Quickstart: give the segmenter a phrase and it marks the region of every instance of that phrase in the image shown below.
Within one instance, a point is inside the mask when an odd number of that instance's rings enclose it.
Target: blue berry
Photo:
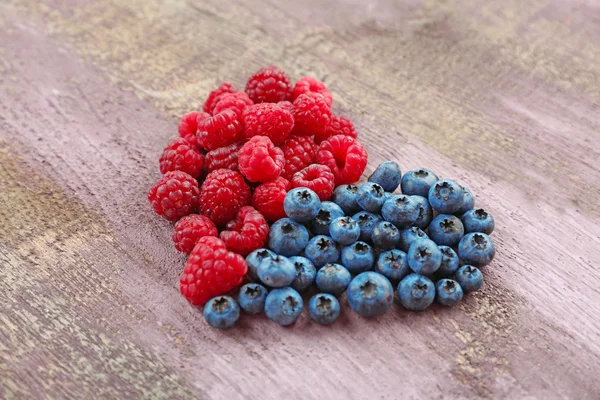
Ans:
[[[337,245],[331,237],[323,235],[319,235],[312,238],[308,243],[305,249],[305,257],[309,259],[316,267],[321,267],[329,263],[334,263],[338,261],[340,256],[340,251]]]
[[[400,233],[400,239],[399,243],[398,248],[405,252],[407,252],[411,244],[416,240],[422,239],[426,239],[429,237],[419,227],[413,227],[401,230]]]
[[[371,182],[366,182],[361,185],[357,191],[356,200],[358,204],[363,210],[375,213],[380,211],[383,204],[386,199],[384,190],[379,184]]]
[[[428,278],[422,275],[416,274],[408,274],[399,284],[397,290],[401,304],[406,308],[413,311],[422,311],[429,307],[434,301],[436,291],[433,282]]]
[[[456,246],[464,235],[464,228],[461,220],[455,216],[447,214],[438,214],[432,221],[428,229],[429,238],[439,245],[450,246]]]
[[[366,242],[357,241],[351,245],[347,246],[342,249],[341,256],[342,263],[352,274],[356,274],[362,272],[372,269],[374,261],[374,253],[372,248]]]
[[[345,291],[351,279],[351,274],[346,268],[341,265],[332,263],[326,265],[317,272],[316,281],[317,287],[322,291],[326,293],[336,294],[340,294]]]
[[[375,266],[375,270],[389,279],[396,282],[400,280],[411,272],[408,262],[407,254],[401,250],[393,249],[380,253],[377,262]]]
[[[328,325],[336,321],[340,314],[340,305],[338,300],[330,294],[324,293],[314,295],[309,301],[308,308],[309,317],[317,323],[324,325]]]
[[[253,280],[257,280],[257,270],[259,263],[266,258],[270,257],[274,257],[276,254],[270,250],[263,248],[252,251],[245,259],[248,267],[248,277]]]
[[[264,309],[265,302],[268,292],[268,290],[263,286],[259,284],[254,283],[250,283],[241,287],[238,299],[239,306],[248,314],[256,314],[262,312]]]
[[[332,221],[337,218],[345,216],[343,210],[336,204],[329,201],[321,202],[321,207],[317,215],[311,222],[311,229],[313,234],[318,235],[329,235],[329,227]]]
[[[409,171],[405,173],[401,180],[401,190],[404,195],[417,195],[428,198],[429,188],[438,181],[438,177],[430,170],[421,168]]]
[[[438,181],[429,189],[428,200],[432,208],[441,213],[451,214],[456,212],[463,206],[464,189],[457,183],[453,180],[445,179]]]
[[[383,314],[392,306],[394,297],[394,290],[389,280],[382,275],[372,271],[368,271],[358,275],[351,281],[346,294],[349,305],[355,312],[364,317],[375,317]]]
[[[495,222],[491,214],[482,209],[478,209],[476,210],[470,210],[465,213],[462,217],[462,222],[464,226],[465,233],[478,232],[484,233],[488,235],[492,233],[495,227]]]
[[[302,225],[288,218],[283,218],[274,223],[270,229],[268,237],[268,245],[271,250],[276,253],[285,256],[290,256],[299,255],[305,248],[309,240],[309,234],[307,229]]]
[[[461,215],[468,211],[473,209],[474,208],[475,200],[470,190],[464,186],[462,187],[463,191],[463,201],[461,207],[455,212],[457,215]]]
[[[418,204],[419,214],[413,225],[422,229],[426,229],[429,225],[433,217],[433,210],[428,201],[427,198],[421,196],[413,195],[412,197]]]
[[[438,246],[442,255],[442,260],[441,264],[439,268],[436,272],[436,276],[441,277],[446,277],[450,276],[455,273],[458,269],[460,265],[460,261],[457,254],[451,247],[445,246]]]
[[[391,223],[386,221],[381,221],[375,225],[372,232],[371,239],[375,247],[382,250],[386,250],[395,248],[398,243],[400,239],[399,229]]]
[[[379,165],[373,173],[369,176],[368,181],[377,183],[387,192],[394,192],[400,184],[401,178],[401,171],[400,166],[396,162],[392,161],[386,161]]]
[[[303,306],[303,300],[299,293],[295,290],[289,287],[284,287],[286,288],[275,289],[270,292],[267,296],[265,304],[265,312],[268,318],[280,325],[289,325],[295,322],[301,314]]]
[[[240,308],[233,298],[226,296],[220,296],[213,298],[206,303],[203,314],[205,319],[210,326],[219,329],[227,329],[234,325],[239,318],[240,314]]]
[[[358,224],[355,220],[350,217],[342,217],[336,219],[332,221],[329,232],[334,241],[342,245],[348,245],[354,242],[359,239],[360,233],[360,229]]]
[[[278,288],[290,285],[296,277],[296,270],[294,264],[286,257],[277,255],[277,256],[269,258],[265,258],[259,265],[257,269],[258,276],[263,283],[269,286]]]
[[[463,260],[465,264],[469,264],[477,267],[481,267],[489,264],[493,259],[495,255],[495,248],[491,239],[487,234],[481,233],[467,233],[461,240],[458,245],[458,254],[461,260]]]
[[[463,289],[457,281],[449,279],[440,279],[436,284],[436,298],[438,303],[445,306],[454,306],[462,300],[463,296]]]
[[[360,211],[351,217],[357,222],[359,226],[360,232],[359,240],[366,242],[371,240],[371,236],[373,228],[376,224],[382,220],[381,216],[365,211]]]
[[[455,277],[456,281],[460,284],[465,293],[476,291],[480,289],[483,285],[483,275],[479,269],[470,265],[464,265],[457,270]]]
[[[288,217],[298,222],[309,222],[317,216],[321,206],[321,202],[317,194],[310,189],[303,187],[290,190],[287,194],[284,200],[284,211]]]
[[[297,256],[288,258],[293,263],[296,270],[296,277],[292,283],[291,287],[299,292],[305,291],[308,288],[314,283],[316,276],[316,269],[312,262],[308,258]]]
[[[416,241],[411,245],[407,254],[408,258],[408,263],[410,267],[415,273],[423,275],[428,275],[432,274],[439,269],[442,259],[441,251],[439,249],[436,243],[428,239],[422,239]]]
[[[350,215],[360,211],[360,207],[357,202],[356,199],[358,188],[358,186],[351,184],[346,185],[341,185],[336,187],[332,195],[332,201],[334,202],[344,211],[345,215]]]
[[[382,215],[385,220],[394,224],[399,229],[403,229],[411,226],[417,219],[419,215],[419,205],[415,199],[411,196],[403,195],[395,195],[389,197],[385,202],[382,208]]]

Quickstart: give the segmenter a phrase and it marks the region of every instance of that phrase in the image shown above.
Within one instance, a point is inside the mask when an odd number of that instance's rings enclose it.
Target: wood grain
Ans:
[[[600,292],[599,288],[600,198],[600,4],[594,0],[468,1],[441,0],[257,2],[109,0],[5,0],[0,6],[0,293],[0,398],[333,398],[555,398],[596,399],[600,393]],[[405,170],[424,166],[466,184],[496,219],[497,260],[485,270],[486,287],[452,310],[435,307],[421,315],[397,309],[376,320],[364,320],[347,311],[332,328],[316,326],[304,314],[292,328],[281,328],[262,318],[243,317],[239,328],[224,333],[212,331],[179,294],[177,284],[184,260],[170,244],[170,225],[151,214],[144,195],[159,175],[156,159],[168,137],[175,135],[177,116],[201,105],[208,91],[226,78],[239,86],[260,66],[277,63],[297,79],[307,73],[323,80],[335,95],[334,111],[352,118],[370,155],[368,172],[385,159],[396,159]]]

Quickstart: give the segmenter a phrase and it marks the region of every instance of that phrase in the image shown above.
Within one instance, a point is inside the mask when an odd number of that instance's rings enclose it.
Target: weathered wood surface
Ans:
[[[594,0],[462,0],[346,1],[258,2],[111,0],[2,0],[0,10],[0,398],[358,398],[555,398],[596,399],[600,397],[600,200],[600,4]],[[262,318],[242,318],[240,327],[227,333],[212,331],[178,293],[177,282],[184,260],[170,245],[170,225],[151,214],[144,195],[158,175],[157,158],[167,138],[176,134],[177,115],[199,107],[208,91],[225,78],[241,86],[251,72],[270,62],[281,66],[297,78],[308,73],[324,80],[335,94],[335,111],[353,118],[370,153],[369,172],[383,159],[397,159],[405,170],[423,166],[467,184],[497,219],[497,259],[486,270],[486,288],[452,310],[435,307],[419,315],[396,308],[381,319],[366,321],[347,311],[333,328],[316,327],[304,314],[294,328],[281,328]]]

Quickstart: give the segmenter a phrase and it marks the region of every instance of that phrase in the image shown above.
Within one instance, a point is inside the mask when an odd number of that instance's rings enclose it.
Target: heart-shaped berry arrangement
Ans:
[[[402,174],[399,165],[392,161],[382,162],[364,184],[356,185],[367,165],[367,152],[359,142],[352,122],[345,117],[333,115],[331,109],[333,97],[322,82],[310,77],[303,77],[293,86],[288,74],[273,66],[261,69],[248,80],[245,91],[237,91],[230,83],[224,83],[209,94],[201,112],[191,112],[181,119],[178,138],[168,143],[160,158],[160,170],[163,176],[150,190],[148,197],[155,212],[170,221],[176,221],[172,237],[176,249],[189,254],[180,281],[180,291],[192,305],[204,305],[204,317],[213,328],[229,328],[239,319],[241,307],[248,314],[265,312],[268,318],[281,325],[291,325],[301,314],[304,302],[299,292],[309,292],[308,313],[313,322],[332,324],[340,315],[339,296],[345,292],[349,306],[362,317],[383,315],[393,304],[395,284],[400,304],[410,310],[423,311],[435,301],[445,306],[455,306],[466,293],[480,289],[484,283],[480,268],[490,263],[496,254],[490,235],[494,228],[493,216],[482,209],[474,209],[475,200],[468,189],[449,179],[440,179],[431,171],[421,168]],[[245,282],[235,299],[227,295]],[[401,194],[393,194],[400,185]]]

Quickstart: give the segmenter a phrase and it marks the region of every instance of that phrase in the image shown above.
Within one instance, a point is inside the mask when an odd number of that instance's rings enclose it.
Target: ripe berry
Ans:
[[[383,219],[380,216],[366,211],[360,211],[351,217],[357,222],[359,226],[360,232],[359,240],[366,242],[371,241],[371,238],[373,227]]]
[[[239,170],[250,182],[266,182],[274,180],[280,175],[285,163],[284,156],[282,150],[274,146],[271,140],[265,136],[254,136],[240,148],[238,156]]]
[[[332,197],[332,201],[339,205],[346,215],[350,215],[357,212],[361,210],[361,209],[356,200],[358,186],[351,184],[341,185],[335,188]]]
[[[483,285],[483,275],[479,269],[470,265],[465,265],[460,267],[456,273],[456,280],[461,286],[464,292],[470,292],[479,290]]]
[[[239,143],[235,143],[230,145],[212,150],[206,153],[205,158],[205,164],[207,172],[211,172],[218,169],[229,169],[234,171],[238,171],[238,152],[242,145]]]
[[[261,248],[253,251],[247,256],[245,260],[248,266],[248,274],[249,278],[255,280],[257,277],[257,269],[259,264],[266,258],[277,256],[274,252],[270,250],[265,248]]]
[[[427,198],[417,195],[410,196],[417,202],[418,206],[419,214],[413,225],[422,229],[426,229],[429,225],[433,217],[433,210],[431,207]]]
[[[337,245],[331,237],[323,235],[317,235],[309,241],[304,250],[305,256],[317,267],[321,267],[329,263],[336,263],[339,259],[340,255],[340,251]]]
[[[223,82],[218,88],[210,92],[208,97],[205,102],[203,106],[203,111],[207,113],[212,114],[213,109],[216,104],[220,98],[220,96],[226,93],[233,93],[237,91],[231,84],[227,82]]]
[[[334,176],[329,168],[326,166],[318,164],[312,164],[302,170],[295,173],[291,181],[293,188],[305,187],[314,191],[319,197],[322,202],[330,198],[334,189]]]
[[[435,296],[435,287],[432,281],[425,276],[413,273],[403,278],[398,286],[397,290],[401,304],[407,309],[415,311],[422,311],[429,307],[433,303]]]
[[[227,223],[226,230],[222,231],[219,236],[225,243],[228,249],[241,255],[245,256],[255,250],[263,247],[266,241],[269,231],[269,227],[265,219],[260,212],[256,211],[252,206],[244,206],[239,211],[235,219]]]
[[[458,255],[463,262],[477,267],[481,267],[489,264],[493,259],[495,255],[495,247],[490,237],[483,233],[467,233],[460,241],[458,245]]]
[[[374,317],[382,315],[392,306],[394,298],[394,291],[392,286],[388,279],[382,275],[371,271],[358,274],[351,282],[346,293],[348,302],[350,306],[355,312],[364,317]]]
[[[292,219],[298,222],[308,222],[317,216],[321,206],[320,200],[317,194],[310,189],[303,187],[290,190],[287,194],[284,200],[284,209],[287,216]]]
[[[392,161],[386,161],[378,166],[374,172],[369,176],[368,181],[377,183],[382,187],[384,191],[389,192],[394,192],[400,184],[401,178],[401,171],[399,166],[396,162]]]
[[[218,231],[214,223],[204,215],[192,214],[182,218],[175,224],[172,239],[177,250],[181,252],[190,253],[193,249],[200,238],[207,236],[218,236]]]
[[[244,111],[247,107],[253,105],[253,103],[245,92],[236,92],[234,93],[226,93],[220,96],[212,112],[213,115],[216,115],[223,111],[227,109],[231,109],[240,117]]]
[[[292,99],[296,100],[300,95],[310,93],[317,93],[322,95],[327,105],[331,107],[333,100],[333,98],[331,94],[324,84],[324,83],[312,77],[306,76],[297,81],[293,91]]]
[[[204,120],[198,122],[198,142],[200,146],[206,150],[212,150],[233,144],[241,139],[241,134],[242,126],[235,111],[227,109],[217,114]]]
[[[202,214],[206,215],[217,225],[223,225],[235,218],[236,214],[241,208],[249,203],[251,194],[249,187],[240,173],[226,169],[218,169],[208,174],[200,190],[200,207]]]
[[[235,300],[228,296],[219,296],[214,298],[213,298],[205,305],[203,314],[205,319],[210,326],[219,329],[227,329],[234,325],[240,317],[240,310],[239,306]]]
[[[268,239],[268,247],[276,253],[285,256],[295,256],[300,254],[305,248],[309,240],[309,234],[307,229],[302,225],[288,218],[283,218],[274,223],[271,227]]]
[[[372,182],[364,182],[359,188],[356,195],[356,200],[358,205],[364,210],[373,213],[379,213],[383,204],[386,200],[385,193],[383,189],[379,184]]]
[[[375,225],[372,231],[371,238],[373,245],[377,248],[382,250],[386,250],[395,248],[398,243],[400,239],[399,230],[392,223],[385,221],[381,221]]]
[[[368,155],[363,146],[355,139],[348,136],[337,135],[331,137],[320,144],[317,154],[317,163],[329,166],[335,177],[335,181],[336,185],[349,184],[359,180],[367,165]]]
[[[461,218],[465,231],[465,233],[478,232],[484,233],[488,235],[492,233],[495,227],[495,222],[492,215],[488,212],[482,209],[480,209],[467,211]]]
[[[309,302],[308,309],[309,317],[315,322],[323,325],[327,325],[331,324],[337,320],[340,314],[340,305],[338,299],[331,295],[326,293],[322,293],[312,296]]]
[[[301,292],[309,288],[314,283],[316,276],[316,269],[313,263],[308,259],[304,257],[298,256],[293,256],[288,259],[294,264],[296,271],[296,276],[291,286],[299,292]]]
[[[351,274],[346,268],[341,265],[333,263],[330,263],[321,268],[317,273],[316,280],[317,287],[323,292],[337,295],[343,293],[346,289],[351,279]]]
[[[436,299],[439,304],[446,306],[454,306],[460,302],[463,297],[463,289],[457,281],[449,279],[440,279],[436,284],[436,292],[437,294]]]
[[[199,176],[204,164],[204,156],[199,152],[197,147],[192,144],[184,138],[178,138],[169,142],[163,151],[159,160],[160,167],[160,171],[163,175],[167,172],[177,170],[185,172],[195,178]]]
[[[170,221],[175,221],[184,216],[191,214],[197,209],[199,196],[198,181],[187,173],[180,171],[172,171],[166,173],[150,190],[148,194],[148,199],[152,206],[154,211],[159,215]]]
[[[404,195],[418,195],[427,198],[430,187],[434,185],[438,181],[438,177],[432,171],[423,168],[409,171],[402,176],[401,183],[401,190]]]
[[[292,179],[293,175],[297,172],[303,169],[315,161],[317,147],[312,138],[305,136],[289,136],[284,142],[281,147],[285,157],[285,164],[282,176],[288,180]]]
[[[408,259],[406,253],[397,249],[393,249],[380,253],[377,261],[375,265],[375,271],[383,275],[392,281],[397,282],[403,278],[411,272],[410,268],[408,264]]]
[[[415,241],[409,248],[407,255],[408,255],[408,262],[411,269],[417,274],[428,275],[432,274],[438,270],[441,264],[442,258],[441,252],[434,241],[427,239],[421,239]]]
[[[296,276],[296,270],[294,265],[287,257],[276,255],[277,256],[265,258],[258,266],[257,271],[258,276],[263,283],[271,287],[282,287],[289,286],[294,280]]]
[[[374,262],[374,250],[365,242],[358,241],[350,245],[342,248],[341,257],[342,264],[353,274],[360,273],[372,269]]]
[[[332,221],[329,232],[334,241],[342,245],[348,245],[353,243],[357,241],[360,235],[360,229],[357,222],[350,217],[341,217]]]
[[[429,238],[439,245],[450,246],[456,246],[464,235],[464,228],[462,222],[456,216],[445,214],[438,214],[431,222],[428,229]]]
[[[307,94],[303,94],[294,100],[291,112],[294,119],[294,127],[293,132],[298,135],[303,135],[307,136],[316,135],[314,136],[324,135],[331,119],[331,108],[326,102],[323,96],[313,92]]]
[[[329,227],[332,221],[337,218],[345,216],[343,210],[336,204],[332,202],[328,201],[321,202],[321,207],[317,215],[311,222],[311,230],[314,235],[329,235]]]
[[[461,207],[454,213],[460,216],[469,211],[473,209],[475,204],[475,200],[472,194],[468,188],[464,187],[462,187],[463,191],[463,201]]]
[[[445,246],[438,246],[441,252],[442,256],[442,260],[441,264],[439,268],[436,272],[436,277],[446,277],[450,276],[455,273],[458,269],[460,265],[460,261],[457,254],[451,247]]]
[[[210,114],[203,112],[190,112],[182,117],[178,127],[179,136],[187,140],[190,144],[194,146],[199,147],[197,136],[198,125],[198,121],[210,118]]]
[[[315,137],[315,142],[320,143],[324,140],[332,136],[341,135],[348,136],[352,138],[357,138],[357,134],[354,127],[352,123],[348,118],[341,116],[332,116],[329,124],[324,133],[319,135]]]
[[[404,229],[411,226],[418,218],[420,209],[418,204],[412,196],[400,195],[393,195],[386,199],[381,210],[383,218],[393,224],[400,229]]]
[[[242,120],[244,128],[244,136],[247,140],[252,137],[260,135],[269,137],[274,144],[279,145],[283,143],[291,131],[294,125],[294,120],[290,111],[274,103],[262,103],[247,107],[242,115]]]
[[[428,197],[429,202],[432,208],[441,213],[451,214],[458,211],[463,204],[464,192],[463,188],[454,181],[449,179],[444,179],[438,181],[430,187]]]
[[[274,66],[271,66],[262,68],[249,79],[246,86],[245,91],[254,103],[261,103],[265,102],[274,103],[291,99],[292,89],[291,81],[289,75],[280,69]]]
[[[280,177],[273,181],[264,183],[256,187],[252,196],[251,204],[255,208],[263,214],[263,215],[268,221],[273,222],[286,217],[283,205],[286,194],[291,188],[291,183],[281,177]]]
[[[426,239],[429,237],[420,228],[413,226],[414,227],[404,229],[400,231],[400,239],[398,247],[401,251],[407,252],[414,241],[421,239]]]
[[[265,304],[265,312],[268,318],[276,323],[284,326],[289,325],[295,322],[301,314],[303,307],[303,302],[302,298],[297,291],[289,287],[272,290],[267,296]]]
[[[266,299],[268,293],[267,289],[263,286],[259,284],[255,283],[248,283],[240,288],[238,299],[239,306],[248,314],[257,314],[263,311]]]

